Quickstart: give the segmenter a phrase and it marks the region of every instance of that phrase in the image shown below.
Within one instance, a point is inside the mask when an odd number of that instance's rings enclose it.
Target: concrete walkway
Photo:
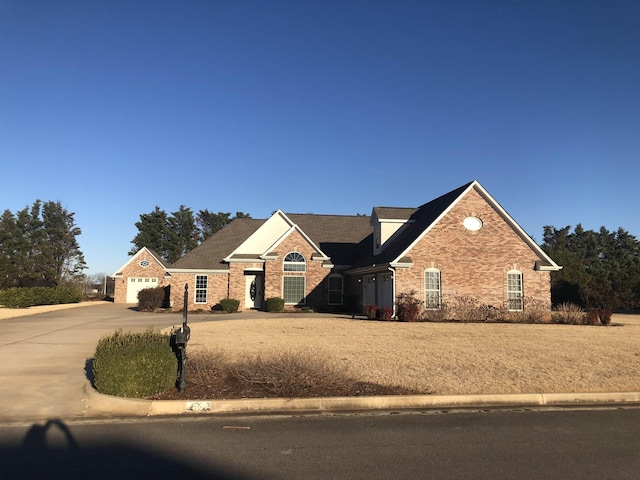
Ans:
[[[100,394],[94,391],[87,379],[88,362],[93,356],[98,339],[122,327],[126,331],[140,331],[150,326],[160,329],[183,323],[180,314],[158,314],[138,312],[128,306],[101,302],[68,306],[36,307],[29,309],[30,315],[7,318],[7,309],[0,309],[5,318],[0,322],[2,330],[0,337],[0,421],[27,421],[56,418],[68,420],[82,418],[123,416],[210,413],[241,413],[353,411],[373,409],[440,408],[471,406],[567,405],[603,403],[631,404],[640,402],[640,392],[583,394],[546,394],[450,396],[420,395],[414,396],[228,400],[204,401],[153,401],[117,398]],[[238,314],[202,314],[189,316],[189,323],[194,323],[271,315],[260,312],[245,312]]]

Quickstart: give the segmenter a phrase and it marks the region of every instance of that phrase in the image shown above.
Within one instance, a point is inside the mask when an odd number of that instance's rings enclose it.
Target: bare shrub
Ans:
[[[216,383],[225,378],[228,372],[228,365],[227,356],[223,350],[218,350],[207,349],[203,350],[199,350],[189,355],[187,366],[187,377],[200,384],[209,385]]]
[[[548,302],[537,299],[525,299],[522,311],[512,312],[506,312],[505,318],[515,323],[550,323],[552,319],[551,310]]]
[[[476,298],[471,296],[455,296],[450,303],[449,307],[452,313],[453,319],[465,322],[475,322],[491,320],[499,320],[502,314],[500,309],[489,305],[483,304]]]
[[[285,351],[268,356],[256,355],[240,359],[229,366],[229,374],[239,381],[254,385],[259,385],[267,395],[271,395],[279,397],[306,397],[320,395],[327,391],[345,388],[356,380],[348,373],[346,365],[340,366],[319,358],[314,357],[306,353],[302,354]]]
[[[579,325],[585,323],[585,314],[579,306],[569,302],[565,302],[557,306],[552,313],[552,318],[555,323],[575,325]]]
[[[433,322],[443,322],[449,320],[451,317],[451,313],[447,303],[443,301],[438,309],[427,309],[422,311],[418,318],[418,321]]]

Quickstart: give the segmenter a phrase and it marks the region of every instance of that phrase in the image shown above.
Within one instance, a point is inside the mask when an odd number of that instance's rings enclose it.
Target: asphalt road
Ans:
[[[411,478],[440,479],[637,479],[640,466],[640,408],[596,410],[445,412],[285,417],[215,417],[64,422],[54,421],[0,426],[0,477],[5,478],[139,478],[320,479],[388,479]]]

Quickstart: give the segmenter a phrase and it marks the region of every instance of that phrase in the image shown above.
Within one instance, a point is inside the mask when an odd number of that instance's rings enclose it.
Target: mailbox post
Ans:
[[[188,284],[185,284],[183,311],[183,325],[174,332],[174,341],[178,351],[179,360],[178,367],[178,388],[179,392],[183,392],[186,386],[186,367],[187,357],[186,350],[187,344],[190,338],[190,329],[187,324],[188,306]]]

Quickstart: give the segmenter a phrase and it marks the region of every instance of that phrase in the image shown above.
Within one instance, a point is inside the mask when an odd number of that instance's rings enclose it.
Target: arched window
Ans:
[[[425,299],[425,309],[439,309],[441,306],[441,290],[440,271],[434,268],[430,268],[425,271],[424,277]]]
[[[512,270],[507,273],[507,306],[509,311],[519,311],[523,310],[523,281],[522,272],[516,270]]]
[[[284,272],[306,272],[306,263],[305,259],[303,255],[299,253],[294,251],[287,254],[284,259]]]

